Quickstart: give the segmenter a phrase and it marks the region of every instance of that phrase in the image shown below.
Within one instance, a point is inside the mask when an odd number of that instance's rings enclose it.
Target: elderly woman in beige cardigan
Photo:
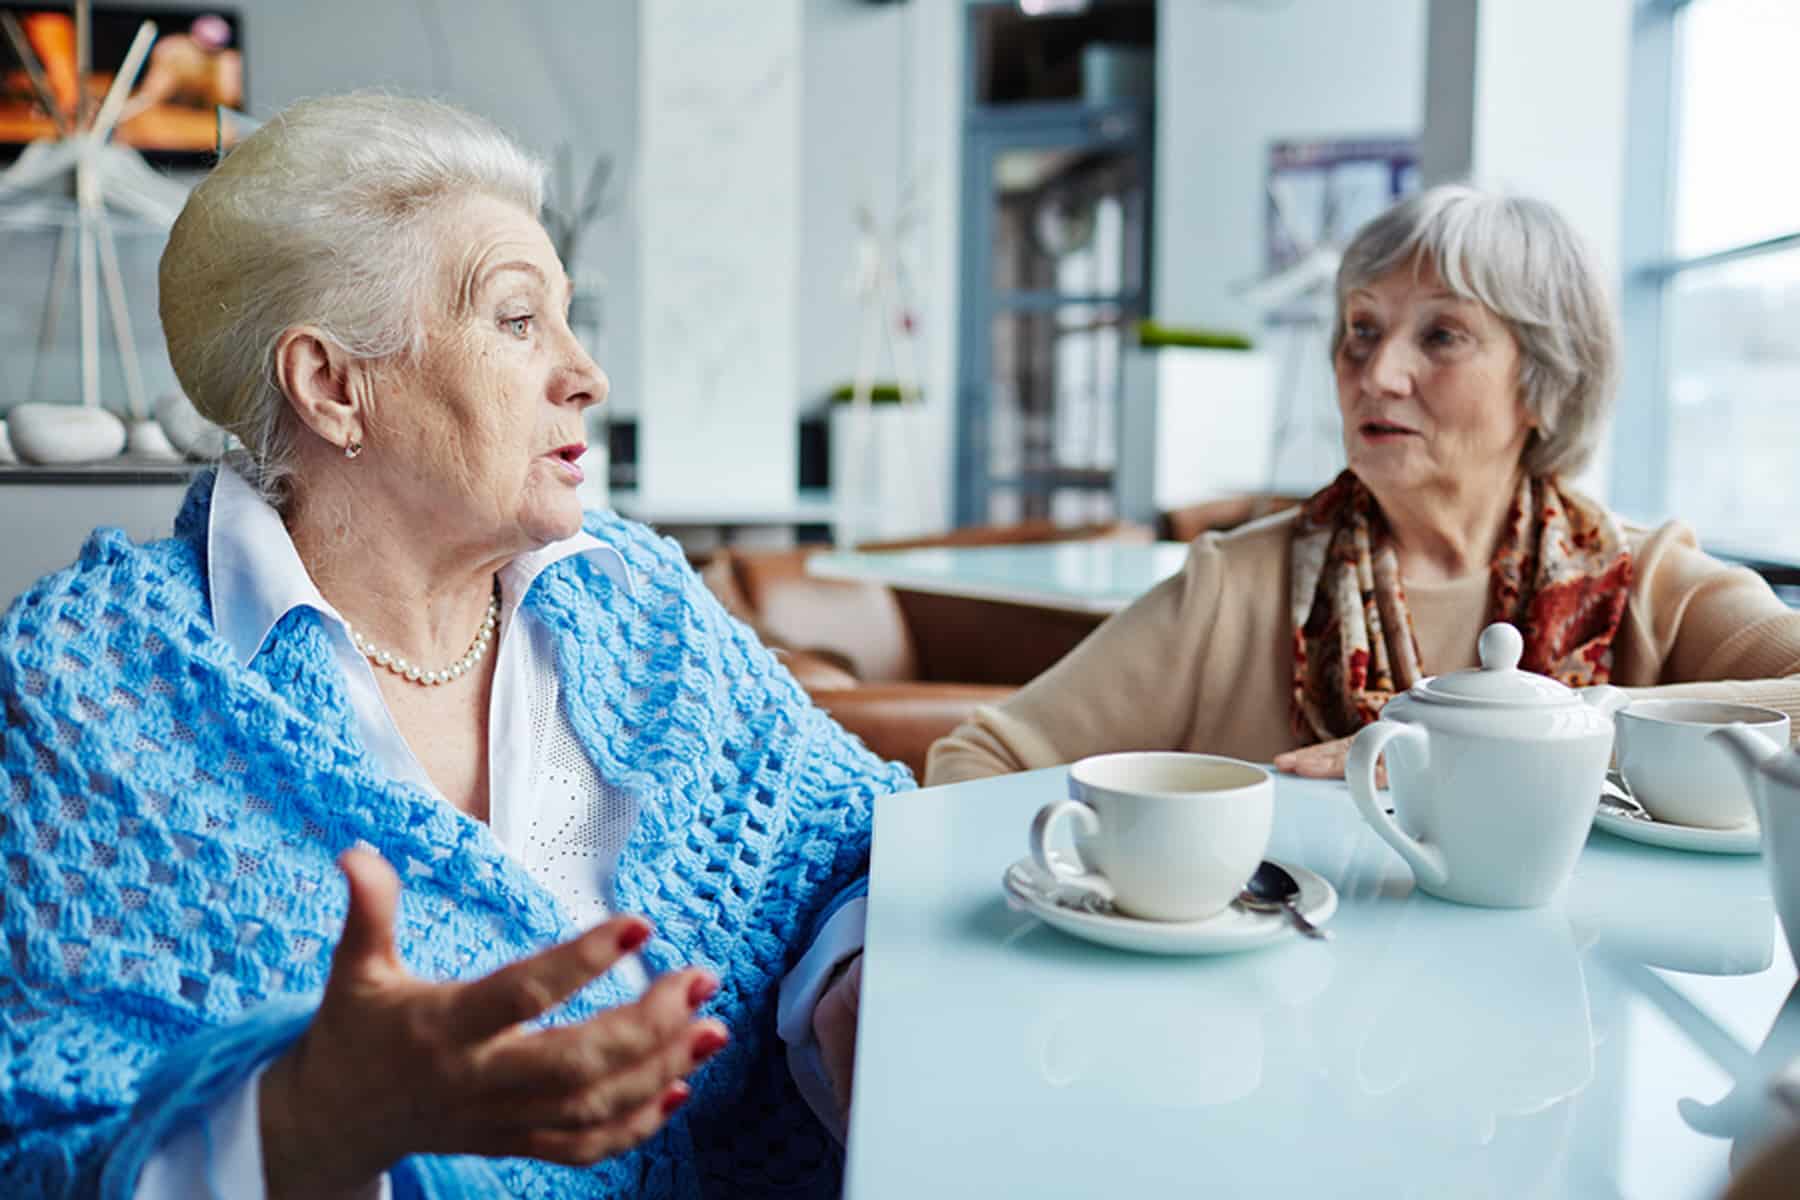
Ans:
[[[1512,620],[1526,637],[1524,665],[1579,687],[1603,683],[1757,702],[1800,717],[1800,614],[1787,609],[1758,575],[1702,554],[1686,526],[1632,527],[1567,485],[1598,443],[1615,384],[1616,336],[1605,291],[1589,255],[1562,217],[1543,203],[1446,185],[1405,201],[1365,226],[1347,249],[1338,276],[1332,354],[1349,468],[1299,509],[1192,543],[1184,569],[1105,624],[1061,662],[1000,706],[983,709],[930,751],[928,785],[1063,763],[1094,753],[1130,749],[1180,749],[1228,754],[1311,776],[1341,776],[1349,738],[1419,677],[1476,665],[1477,634],[1490,620]]]

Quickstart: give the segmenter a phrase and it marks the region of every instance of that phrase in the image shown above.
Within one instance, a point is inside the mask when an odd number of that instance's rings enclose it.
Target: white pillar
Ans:
[[[1461,178],[1534,196],[1553,204],[1589,239],[1610,276],[1618,272],[1623,211],[1632,0],[1433,0],[1429,12],[1426,122],[1422,145],[1422,174],[1426,185]]]
[[[647,504],[778,506],[793,500],[797,481],[797,276],[800,200],[801,0],[640,0],[641,40],[638,216],[641,228],[641,402],[639,410],[639,489]]]

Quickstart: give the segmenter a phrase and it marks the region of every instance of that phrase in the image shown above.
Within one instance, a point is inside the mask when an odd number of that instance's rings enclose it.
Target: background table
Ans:
[[[1182,568],[1188,549],[1187,543],[1167,542],[1132,544],[1112,540],[966,547],[936,547],[907,550],[816,554],[807,560],[808,573],[823,577],[882,583],[897,589],[1105,616],[1124,608],[1144,592]]]
[[[1565,898],[1546,910],[1504,911],[1458,907],[1415,892],[1404,863],[1359,822],[1343,784],[1279,780],[1271,856],[1321,872],[1341,894],[1331,943],[1298,940],[1233,957],[1154,959],[1078,942],[1005,905],[1000,875],[1025,850],[1028,819],[1040,804],[1065,793],[1063,769],[889,796],[878,802],[847,1184],[849,1200],[987,1195],[1041,1198],[1135,1196],[1711,1197],[1724,1185],[1731,1152],[1746,1153],[1773,1114],[1763,1101],[1767,1074],[1800,1051],[1800,1003],[1787,1006],[1796,973],[1772,911],[1761,861],[1653,849],[1594,832]]]

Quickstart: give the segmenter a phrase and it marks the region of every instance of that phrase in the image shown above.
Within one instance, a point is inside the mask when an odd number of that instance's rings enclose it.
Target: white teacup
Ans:
[[[1755,818],[1754,802],[1735,760],[1719,744],[1708,741],[1708,735],[1722,727],[1741,722],[1769,738],[1774,745],[1788,745],[1790,719],[1780,711],[1741,703],[1690,699],[1642,699],[1633,701],[1615,715],[1616,760],[1634,798],[1658,821],[1701,828],[1731,828],[1747,824]]]
[[[1195,921],[1219,913],[1239,893],[1264,856],[1272,824],[1273,779],[1267,769],[1221,756],[1170,752],[1124,752],[1087,758],[1072,765],[1069,775],[1070,799],[1047,804],[1035,817],[1030,834],[1031,854],[1041,869],[1074,886],[1091,886],[1098,875],[1110,886],[1116,907],[1129,915],[1161,921]],[[1050,855],[1050,835],[1065,818],[1073,822],[1080,870]]]

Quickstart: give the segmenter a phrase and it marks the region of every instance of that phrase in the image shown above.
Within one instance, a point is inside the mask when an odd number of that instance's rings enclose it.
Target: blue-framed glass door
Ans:
[[[1101,106],[1055,103],[971,111],[965,134],[957,466],[957,523],[1002,523],[1040,517],[1072,522],[1110,518],[1118,451],[1120,364],[1133,321],[1144,315],[1148,303],[1152,131],[1148,106],[1132,104]]]

